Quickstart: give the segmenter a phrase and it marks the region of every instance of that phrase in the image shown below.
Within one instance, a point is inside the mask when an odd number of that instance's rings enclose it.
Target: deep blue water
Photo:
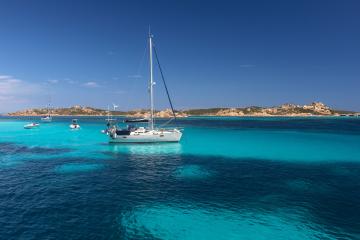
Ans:
[[[191,118],[180,120],[179,124],[184,128],[184,136],[181,143],[124,145],[108,144],[106,136],[100,133],[104,126],[104,118],[79,118],[81,131],[69,131],[70,118],[56,118],[52,124],[42,124],[39,129],[24,130],[23,126],[30,118],[4,118],[0,119],[0,239],[261,239],[360,239],[360,118]]]

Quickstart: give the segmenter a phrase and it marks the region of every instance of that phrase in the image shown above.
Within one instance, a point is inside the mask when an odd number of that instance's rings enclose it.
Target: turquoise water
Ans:
[[[43,124],[37,129],[24,130],[23,125],[35,119],[2,117],[0,121],[0,227],[0,236],[4,239],[232,239],[360,239],[360,118],[190,118],[179,120],[179,125],[185,128],[181,143],[157,144],[108,144],[106,135],[100,133],[105,126],[104,118],[79,118],[80,130],[69,130],[70,118],[57,117],[53,123]]]

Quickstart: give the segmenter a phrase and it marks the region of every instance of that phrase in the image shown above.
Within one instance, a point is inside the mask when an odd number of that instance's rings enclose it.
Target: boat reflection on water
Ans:
[[[172,143],[159,143],[155,144],[151,143],[125,144],[113,144],[109,145],[109,151],[113,152],[114,153],[121,153],[133,155],[162,155],[177,154],[181,154],[182,152],[182,145],[179,143],[176,142]]]

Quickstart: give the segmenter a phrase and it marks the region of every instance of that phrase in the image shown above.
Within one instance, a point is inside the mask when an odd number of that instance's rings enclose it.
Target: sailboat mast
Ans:
[[[49,97],[48,110],[47,108],[48,112],[48,116],[50,116],[50,108],[51,100],[51,96]]]
[[[154,106],[153,89],[153,84],[154,86],[153,77],[153,66],[152,51],[153,47],[152,42],[152,36],[149,30],[149,49],[150,73],[150,102],[151,106],[150,115],[150,123],[149,121],[150,129],[153,130],[154,128]]]

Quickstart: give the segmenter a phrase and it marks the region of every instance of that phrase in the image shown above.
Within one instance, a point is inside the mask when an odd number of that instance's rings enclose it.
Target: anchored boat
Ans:
[[[107,132],[109,136],[109,143],[146,143],[169,142],[179,142],[182,136],[182,132],[176,128],[164,128],[166,127],[157,128],[155,127],[154,108],[154,103],[153,88],[155,84],[153,78],[153,50],[158,64],[159,69],[165,88],[172,111],[173,117],[169,122],[174,119],[176,119],[175,113],[170,97],[163,74],[153,41],[153,36],[149,32],[149,50],[150,72],[149,90],[150,94],[150,117],[141,119],[126,120],[123,122],[132,123],[148,123],[148,127],[138,127],[131,125],[124,129],[118,127],[114,124],[108,126]]]
[[[43,122],[52,122],[52,117],[49,115],[42,117],[41,120]]]
[[[40,124],[36,123],[30,123],[25,125],[24,124],[24,129],[30,129],[39,127]]]
[[[41,117],[41,121],[45,123],[52,122],[52,118],[50,112],[50,102],[48,105],[47,111],[48,109],[47,114],[47,115],[43,117]]]
[[[73,119],[71,124],[68,126],[72,129],[80,129],[80,125],[77,123],[77,119]]]

